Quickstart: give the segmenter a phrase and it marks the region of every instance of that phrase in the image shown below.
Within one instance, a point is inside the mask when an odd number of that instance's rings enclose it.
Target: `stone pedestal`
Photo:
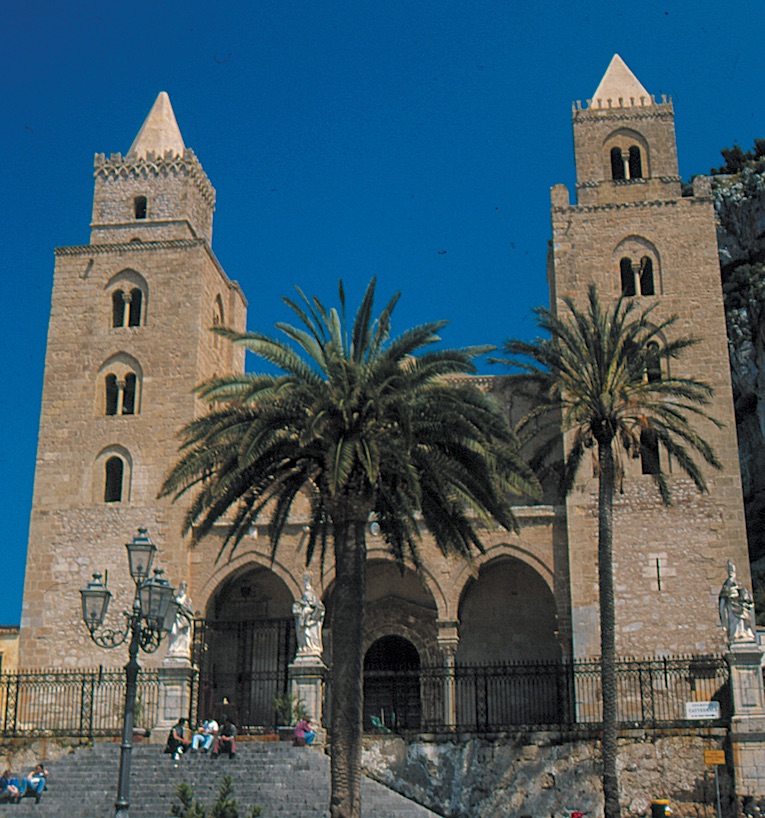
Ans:
[[[177,722],[179,717],[187,717],[191,703],[192,685],[194,671],[188,659],[177,657],[169,657],[164,660],[163,665],[158,671],[159,681],[158,716],[152,732],[152,740],[156,742],[164,742],[171,727]]]
[[[756,642],[743,641],[731,643],[727,657],[730,668],[733,709],[734,713],[731,726],[731,745],[735,774],[737,795],[741,798],[748,796],[758,797],[765,795],[765,692],[763,688],[762,665],[762,652]]]
[[[323,716],[325,687],[328,669],[319,656],[302,656],[298,655],[293,663],[288,666],[291,694],[303,702],[316,729],[316,737],[314,741],[314,746],[321,746],[325,744],[326,738],[326,731],[324,727]]]
[[[457,722],[457,709],[456,686],[455,658],[459,643],[458,623],[454,621],[439,621],[437,640],[442,654],[445,673],[443,679],[443,711],[442,716],[444,725],[450,730],[455,730]]]

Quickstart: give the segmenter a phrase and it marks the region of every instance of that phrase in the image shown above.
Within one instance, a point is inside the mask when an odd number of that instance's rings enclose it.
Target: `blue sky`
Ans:
[[[371,276],[378,276],[380,299],[402,290],[394,331],[428,320],[450,319],[444,338],[451,346],[501,342],[510,335],[533,335],[532,307],[547,301],[545,264],[549,225],[549,188],[560,181],[573,188],[571,102],[591,97],[614,52],[618,51],[649,92],[674,96],[681,173],[685,179],[720,163],[719,150],[736,142],[747,148],[765,132],[763,4],[745,0],[734,7],[712,2],[527,3],[493,0],[323,0],[252,0],[248,2],[54,2],[14,0],[0,9],[2,251],[6,329],[6,398],[0,402],[0,423],[7,433],[0,454],[0,495],[4,509],[0,625],[19,622],[55,246],[88,243],[94,153],[126,152],[159,91],[169,92],[185,142],[199,157],[218,194],[213,246],[228,275],[240,282],[249,300],[249,327],[267,329],[287,314],[279,298],[297,285],[332,302],[341,275],[353,304]]]

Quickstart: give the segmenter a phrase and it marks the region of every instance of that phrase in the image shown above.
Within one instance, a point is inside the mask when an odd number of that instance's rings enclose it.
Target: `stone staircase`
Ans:
[[[171,815],[171,806],[179,803],[175,788],[183,781],[190,785],[196,798],[206,806],[209,814],[223,776],[231,774],[234,784],[234,796],[239,806],[240,818],[247,818],[251,806],[258,803],[263,809],[261,818],[329,818],[329,758],[319,750],[296,747],[286,742],[240,742],[235,760],[224,756],[214,759],[208,754],[187,754],[176,763],[162,752],[162,745],[138,744],[133,748],[129,814],[146,818],[164,818]],[[32,798],[24,798],[20,804],[0,804],[0,818],[35,816],[41,818],[109,818],[113,816],[119,758],[119,744],[100,742],[46,765],[51,773],[48,788],[38,806]],[[436,814],[365,777],[362,784],[362,813],[364,818],[437,818]]]

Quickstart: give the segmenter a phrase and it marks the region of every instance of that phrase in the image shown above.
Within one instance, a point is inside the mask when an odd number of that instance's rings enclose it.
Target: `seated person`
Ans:
[[[18,778],[14,777],[9,769],[7,768],[0,779],[0,801],[7,802],[18,803],[23,794],[22,785]]]
[[[294,732],[294,736],[297,744],[301,745],[303,744],[311,746],[316,736],[316,732],[312,728],[310,719],[303,718],[296,726]]]
[[[47,778],[49,773],[42,763],[38,763],[28,776],[24,779],[25,787],[24,795],[34,795],[36,803],[39,803],[43,792],[46,788]]]
[[[165,752],[172,754],[173,760],[178,760],[180,756],[190,746],[191,741],[187,734],[187,719],[183,718],[179,718],[178,723],[171,728],[168,738]]]
[[[218,722],[212,718],[207,718],[192,739],[192,750],[196,751],[201,748],[202,752],[206,752],[212,747],[214,739],[219,730]]]
[[[213,743],[212,756],[216,757],[223,752],[228,752],[232,760],[236,754],[236,744],[235,739],[236,733],[236,729],[229,719],[225,719],[223,727],[220,730],[218,734],[214,739]]]

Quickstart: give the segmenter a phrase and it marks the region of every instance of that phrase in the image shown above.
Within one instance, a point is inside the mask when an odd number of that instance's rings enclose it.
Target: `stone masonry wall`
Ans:
[[[603,805],[599,744],[595,741],[563,739],[550,734],[536,734],[407,743],[399,737],[365,738],[363,764],[366,773],[448,818],[521,818],[528,816],[539,818],[566,816],[570,810],[578,810],[594,816],[602,815]],[[706,734],[657,735],[637,734],[620,738],[619,761],[622,813],[624,817],[649,815],[652,798],[667,798],[675,816],[706,818],[714,813],[715,786],[713,769],[704,765],[704,749],[721,749],[725,731],[710,731]],[[727,767],[719,767],[723,816],[735,815],[732,780]]]

